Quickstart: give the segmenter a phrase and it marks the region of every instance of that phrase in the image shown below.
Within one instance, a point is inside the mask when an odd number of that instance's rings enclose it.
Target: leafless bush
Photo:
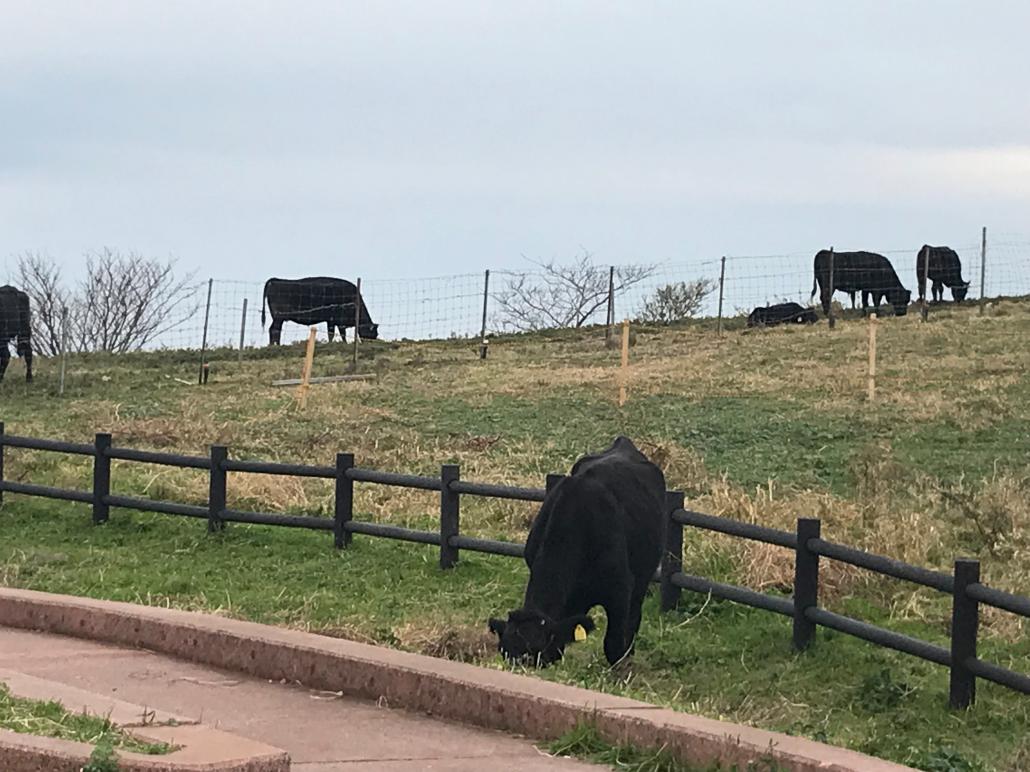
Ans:
[[[36,352],[46,356],[53,356],[61,351],[61,321],[63,310],[69,307],[69,293],[62,283],[61,269],[51,258],[40,253],[26,252],[17,258],[15,273],[17,286],[29,295],[32,311],[32,324],[33,346]]]
[[[505,287],[493,296],[500,309],[500,319],[503,327],[525,332],[544,329],[581,327],[600,309],[606,305],[608,298],[609,268],[593,265],[591,253],[584,251],[572,264],[562,265],[553,260],[545,263],[530,260],[541,269],[536,273],[519,273],[510,276]],[[650,277],[656,269],[653,265],[615,267],[614,290],[619,292]]]
[[[675,282],[657,288],[651,296],[646,298],[638,315],[640,321],[652,324],[669,324],[694,317],[701,309],[705,299],[719,285],[710,279],[699,279],[691,282]]]
[[[37,253],[26,253],[17,260],[17,279],[32,300],[34,342],[42,353],[52,355],[60,351],[62,311],[68,309],[68,348],[74,352],[99,351],[119,353],[140,349],[195,314],[199,307],[197,290],[192,273],[176,278],[174,260],[163,261],[134,252],[120,253],[106,248],[98,252],[86,255],[85,275],[70,289],[64,283],[61,271],[53,259]]]

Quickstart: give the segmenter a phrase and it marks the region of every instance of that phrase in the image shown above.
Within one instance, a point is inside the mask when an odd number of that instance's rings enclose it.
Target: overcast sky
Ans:
[[[106,246],[177,258],[203,275],[259,281],[270,275],[429,276],[520,265],[521,256],[567,258],[585,246],[602,262],[694,260],[821,248],[916,249],[923,243],[974,243],[982,224],[1011,235],[1030,232],[1030,2],[623,2],[280,2],[3,0],[0,11],[0,260],[27,250],[44,250],[73,269],[84,251]]]

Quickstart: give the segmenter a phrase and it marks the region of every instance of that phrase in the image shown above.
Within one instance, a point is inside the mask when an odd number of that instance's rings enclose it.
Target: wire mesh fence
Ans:
[[[171,319],[144,346],[149,349],[252,348],[270,345],[273,327],[280,327],[279,342],[286,345],[307,339],[309,326],[316,325],[319,339],[355,334],[389,340],[475,339],[481,336],[526,330],[603,324],[608,320],[676,321],[680,318],[727,318],[746,314],[759,307],[788,302],[818,309],[821,302],[813,266],[817,249],[765,255],[728,255],[723,257],[603,266],[582,263],[574,268],[532,265],[530,270],[501,270],[426,278],[380,279],[360,278],[360,310],[354,299],[358,277],[342,277],[345,294],[312,301],[310,290],[280,290],[273,310],[266,301],[264,281],[218,278],[191,284],[189,310],[180,318]],[[1030,242],[1006,235],[989,242],[985,239],[953,247],[961,263],[961,281],[969,284],[966,301],[984,305],[994,298],[1030,295]],[[879,250],[896,274],[898,282],[917,303],[917,248]],[[837,292],[833,299],[844,308],[862,305],[862,292]],[[841,256],[835,266],[837,283],[848,280],[849,264]],[[874,290],[869,302],[890,298],[877,298]],[[59,318],[60,313],[48,313],[46,318]]]

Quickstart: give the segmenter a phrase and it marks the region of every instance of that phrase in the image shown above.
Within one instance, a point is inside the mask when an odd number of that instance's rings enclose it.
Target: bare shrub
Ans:
[[[73,327],[77,349],[81,351],[99,351],[121,353],[141,349],[162,334],[178,326],[196,312],[199,306],[193,272],[180,278],[175,277],[173,260],[162,261],[133,252],[122,254],[105,248],[101,251],[87,256],[86,275],[77,288]]]
[[[700,311],[707,296],[711,294],[718,285],[714,281],[707,279],[700,279],[689,282],[675,282],[657,288],[652,295],[645,300],[638,315],[639,321],[652,324],[670,324],[695,317]]]
[[[69,291],[63,286],[61,270],[52,258],[37,252],[27,252],[17,257],[15,272],[16,281],[20,289],[29,295],[32,312],[32,334],[34,350],[45,356],[53,356],[61,351],[62,314],[70,305]]]
[[[199,308],[198,295],[193,272],[179,278],[175,274],[175,261],[150,258],[135,252],[121,253],[106,248],[86,256],[85,276],[73,287],[66,285],[60,268],[53,259],[40,253],[26,252],[17,259],[16,277],[22,288],[30,297],[33,316],[33,337],[36,348],[46,356],[61,352],[62,316],[68,310],[68,347],[69,351],[122,353],[141,349],[194,315]]]
[[[495,294],[494,298],[500,309],[500,320],[503,327],[523,332],[557,328],[561,329],[581,327],[608,302],[609,268],[593,264],[591,254],[585,251],[571,264],[561,265],[554,260],[544,263],[530,260],[541,269],[536,273],[518,273],[510,275],[504,288]],[[634,265],[614,268],[614,290],[620,292],[650,277],[655,271],[654,265]]]

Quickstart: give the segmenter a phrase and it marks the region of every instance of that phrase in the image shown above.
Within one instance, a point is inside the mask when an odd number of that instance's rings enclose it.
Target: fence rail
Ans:
[[[78,444],[6,434],[0,421],[0,504],[7,493],[91,504],[94,524],[106,522],[111,507],[206,519],[209,531],[222,530],[229,522],[332,531],[336,548],[345,548],[355,534],[438,546],[441,569],[455,566],[462,550],[522,558],[525,549],[521,544],[467,536],[460,533],[460,499],[461,495],[540,502],[562,475],[547,475],[546,488],[528,488],[463,481],[457,465],[442,465],[439,478],[357,468],[352,454],[338,453],[334,467],[230,459],[226,446],[211,446],[209,456],[191,456],[113,447],[111,434],[96,434],[93,444]],[[793,645],[799,651],[812,646],[819,625],[950,668],[950,705],[965,709],[975,701],[976,679],[983,679],[1030,695],[1030,677],[977,658],[979,605],[991,606],[1030,619],[1030,599],[982,585],[978,560],[956,560],[952,575],[911,565],[821,539],[819,519],[800,518],[794,533],[691,511],[683,507],[683,493],[669,491],[666,502],[668,514],[666,548],[655,580],[661,584],[661,607],[664,612],[675,607],[684,589],[786,616],[793,620]],[[818,607],[819,558],[833,559],[945,593],[953,598],[949,649]],[[695,528],[780,546],[795,552],[793,597],[766,593],[685,573],[682,564],[683,528]],[[226,506],[228,472],[274,474],[335,480],[334,514],[332,518],[232,510]],[[208,503],[203,506],[112,494],[110,490],[112,459],[209,471]],[[436,532],[354,520],[353,488],[355,481],[440,492],[440,527]],[[6,447],[93,457],[92,491],[71,490],[5,479],[3,467]]]

